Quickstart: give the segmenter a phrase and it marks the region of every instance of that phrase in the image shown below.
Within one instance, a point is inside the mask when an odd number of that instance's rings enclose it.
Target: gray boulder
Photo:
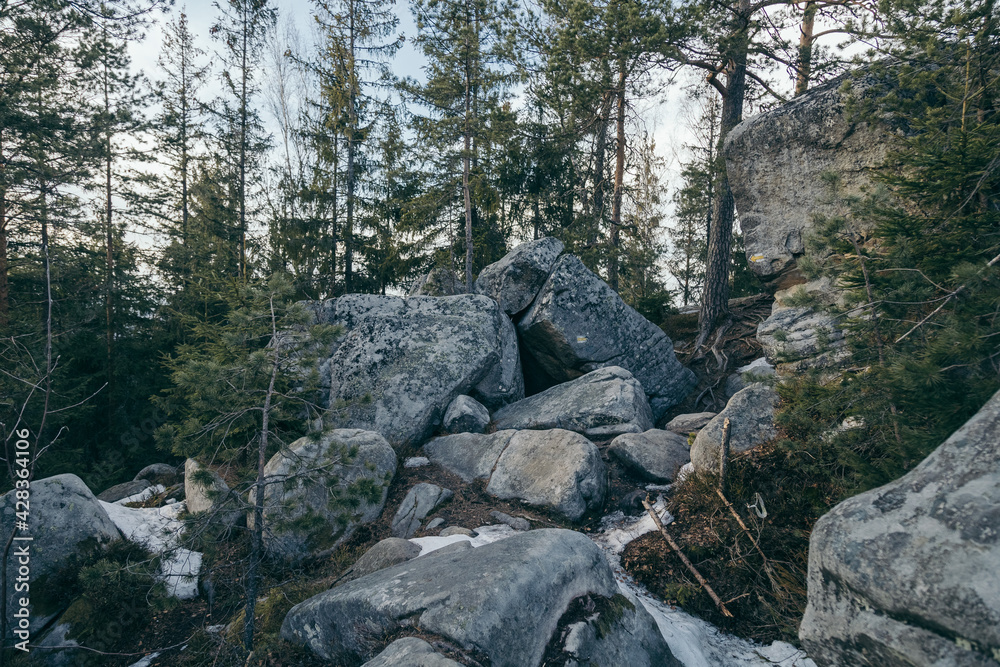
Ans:
[[[718,473],[724,423],[726,418],[730,419],[730,454],[745,452],[778,436],[774,423],[774,414],[779,398],[774,389],[762,383],[755,383],[733,395],[725,409],[710,421],[697,435],[690,451],[691,462],[696,470],[701,473]]]
[[[996,439],[1000,429],[1000,393],[996,393],[979,412],[914,469],[896,481],[843,501],[816,523],[810,538],[808,577],[808,605],[798,634],[811,657],[823,665],[869,665],[881,667],[932,665],[947,667],[996,665],[1000,660],[1000,454]]]
[[[641,667],[682,667],[681,663],[674,657],[665,643],[654,619],[638,600],[631,596],[619,594],[611,598],[575,600],[573,605],[579,605],[585,618],[566,627],[561,638],[561,661],[557,664],[564,664],[568,667],[587,667],[591,665]]]
[[[424,445],[423,450],[430,461],[457,475],[467,483],[475,479],[489,479],[498,459],[516,432],[515,430],[504,430],[489,434],[480,434],[464,433],[434,438]]]
[[[608,452],[641,477],[650,481],[663,483],[673,481],[680,467],[689,462],[690,453],[686,437],[666,430],[651,429],[643,433],[621,435],[613,440]]]
[[[846,213],[845,195],[859,195],[872,186],[873,171],[882,165],[895,144],[894,135],[884,126],[851,119],[845,107],[848,94],[842,89],[846,79],[842,78],[818,86],[773,110],[745,120],[729,132],[724,149],[726,168],[738,212],[750,268],[755,274],[780,286],[802,281],[795,269],[795,260],[804,253],[806,240],[817,215],[836,216]],[[874,81],[863,79],[853,81],[856,94],[866,94]],[[838,196],[834,197],[824,176],[829,173],[836,174],[839,180]]]
[[[270,554],[294,562],[309,556],[318,556],[329,552],[353,534],[359,525],[370,523],[379,517],[384,507],[389,485],[396,471],[396,454],[385,440],[376,433],[354,429],[337,429],[325,433],[318,438],[303,437],[276,453],[265,466],[266,485],[263,505],[264,545]],[[350,496],[352,484],[361,495],[357,507],[339,501],[345,493]],[[255,503],[255,494],[251,492],[250,503]],[[349,451],[356,451],[352,458]]]
[[[460,395],[450,404],[445,412],[442,425],[443,430],[448,433],[484,433],[490,421],[490,415],[486,407],[471,397],[464,395]]]
[[[451,269],[443,267],[437,267],[432,269],[426,274],[419,277],[412,283],[408,296],[418,296],[441,297],[465,293],[464,284]]]
[[[346,332],[338,341],[329,356],[320,365],[320,374],[329,377],[329,407],[325,420],[336,427],[351,427],[378,432],[395,447],[422,444],[440,424],[445,410],[457,396],[467,393],[491,409],[523,397],[523,382],[515,327],[492,299],[479,295],[407,298],[370,295],[349,295],[313,306],[318,322],[343,326]]]
[[[555,238],[548,237],[531,241],[520,245],[500,260],[484,268],[475,283],[475,292],[491,297],[497,301],[504,312],[512,316],[526,309],[532,302],[547,279],[554,263],[564,248],[563,243]]]
[[[601,508],[607,487],[607,472],[599,451],[591,442],[579,434],[560,429],[545,431],[519,431],[511,439],[498,460],[486,488],[487,493],[502,499],[515,499],[559,513],[572,521],[577,521],[589,510]]]
[[[529,309],[518,324],[525,350],[556,382],[566,382],[598,368],[618,366],[627,370],[639,381],[649,398],[654,418],[658,420],[671,407],[681,402],[696,383],[695,375],[676,359],[671,339],[659,328],[630,307],[605,283],[573,255],[563,255],[555,264],[550,275]]]
[[[100,493],[97,498],[106,502],[115,502],[139,493],[151,486],[150,482],[144,479],[121,483],[113,486]]]
[[[152,483],[160,483],[167,487],[171,486],[182,481],[182,477],[183,471],[176,466],[160,463],[155,463],[145,467],[134,476],[133,481],[146,480]]]
[[[461,667],[460,663],[450,659],[437,652],[424,640],[414,637],[406,637],[394,641],[372,660],[364,663],[363,667]]]
[[[687,436],[691,433],[695,433],[701,429],[706,425],[718,414],[714,412],[701,412],[699,413],[691,413],[679,415],[667,423],[664,428],[674,433]]]
[[[243,518],[239,500],[219,474],[210,468],[204,466],[193,459],[187,459],[184,468],[184,490],[187,511],[192,515],[207,514],[212,522],[229,527],[236,526]]]
[[[549,429],[558,428],[575,431],[591,438],[608,437],[630,432],[642,432],[651,428],[654,420],[642,386],[627,370],[614,366],[593,371],[574,380],[561,384],[502,408],[493,415],[496,429]]]
[[[408,492],[397,511],[391,523],[391,533],[394,537],[403,538],[410,538],[417,530],[422,520],[439,505],[453,497],[453,492],[430,483],[418,483]]]
[[[776,362],[778,370],[784,375],[792,374],[815,368],[834,368],[850,358],[844,331],[840,326],[841,319],[829,310],[842,305],[843,292],[835,288],[829,279],[821,279],[776,292],[771,315],[757,326],[757,338],[763,348],[767,358]]]
[[[64,474],[30,482],[30,507],[26,530],[16,529],[21,520],[16,514],[25,510],[18,506],[17,489],[0,496],[0,543],[6,544],[13,531],[15,538],[30,536],[32,541],[12,541],[5,574],[7,582],[7,616],[3,628],[3,637],[11,638],[21,597],[30,598],[29,629],[32,637],[64,610],[54,579],[61,574],[76,567],[95,550],[122,538],[122,534],[86,485],[78,476]],[[30,559],[30,596],[15,590],[18,576],[19,560],[25,556]]]
[[[442,537],[448,537],[454,535],[463,535],[469,537],[475,537],[479,534],[470,529],[460,526],[449,526],[442,530],[439,534]]]
[[[510,527],[519,532],[527,531],[531,529],[530,523],[526,519],[519,517],[514,517],[502,512],[493,509],[490,513],[490,517],[495,520]]]
[[[380,541],[370,548],[339,578],[336,585],[344,583],[417,557],[421,552],[421,547],[406,539],[391,537]]]
[[[281,638],[307,647],[326,660],[343,664],[368,659],[372,645],[410,624],[449,640],[465,650],[483,652],[494,667],[531,667],[539,665],[550,640],[572,600],[585,595],[613,598],[619,590],[601,549],[583,534],[564,530],[548,529],[525,532],[473,550],[415,559],[324,592],[291,608],[282,625]],[[623,633],[621,642],[639,642]],[[656,655],[669,651],[661,642]]]

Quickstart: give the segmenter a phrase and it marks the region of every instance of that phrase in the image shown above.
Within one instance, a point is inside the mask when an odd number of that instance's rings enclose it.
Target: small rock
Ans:
[[[105,490],[97,496],[98,499],[107,502],[115,502],[124,498],[137,494],[150,487],[151,483],[145,479],[139,479],[115,485]]]
[[[422,550],[419,546],[407,540],[393,537],[377,542],[357,560],[338,581],[336,586],[377,571],[417,557]]]
[[[490,421],[490,414],[486,407],[468,395],[460,395],[451,403],[445,412],[442,425],[444,431],[451,434],[462,433],[484,433]]]
[[[526,519],[519,517],[513,517],[505,513],[496,510],[490,511],[490,517],[498,521],[503,524],[505,524],[517,531],[527,531],[531,529],[530,523]]]
[[[623,497],[618,504],[618,508],[627,516],[633,515],[639,512],[643,512],[644,508],[642,501],[647,495],[646,491],[637,489],[630,492]]]
[[[477,532],[460,526],[450,526],[442,530],[439,535],[442,537],[446,537],[454,535],[462,535],[470,537],[475,537],[479,534]]]
[[[669,482],[674,479],[679,468],[691,459],[686,437],[669,431],[652,429],[640,434],[624,434],[614,439],[608,451],[613,456],[642,478],[656,482]]]
[[[162,463],[155,463],[145,467],[137,473],[133,480],[137,481],[145,479],[153,483],[161,483],[168,487],[183,480],[181,478],[182,471],[178,467]]]
[[[439,505],[453,497],[453,492],[430,483],[419,483],[410,489],[397,511],[391,523],[391,533],[394,537],[403,538],[409,538],[416,532],[420,525],[420,521],[424,518]]]
[[[766,357],[761,357],[737,369],[736,373],[743,374],[751,374],[759,378],[764,377],[772,376],[776,373],[774,366],[769,363]]]
[[[437,528],[445,523],[444,519],[440,517],[436,517],[429,522],[426,527],[426,530],[429,531],[433,530]]]
[[[409,457],[405,459],[404,464],[404,468],[416,468],[428,465],[430,464],[430,459],[426,457],[422,456],[416,457]]]
[[[705,426],[718,413],[712,412],[699,412],[679,415],[666,424],[664,429],[680,435],[688,435],[691,433],[695,433]]]
[[[404,637],[393,642],[374,658],[364,663],[361,667],[461,667],[460,663],[454,661],[437,652],[425,641],[415,637]]]

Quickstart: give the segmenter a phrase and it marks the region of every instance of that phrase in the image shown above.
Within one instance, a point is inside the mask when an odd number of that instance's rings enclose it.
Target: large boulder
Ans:
[[[74,474],[63,474],[30,482],[29,509],[18,505],[18,490],[12,490],[0,497],[0,544],[6,544],[13,534],[5,575],[7,583],[7,615],[3,628],[3,638],[10,638],[17,627],[21,598],[31,599],[26,622],[32,638],[63,610],[59,577],[79,567],[86,558],[109,543],[122,538],[122,534],[84,482]],[[19,569],[26,559],[29,580],[19,579]],[[21,527],[21,512],[27,512],[27,528]],[[16,585],[27,583],[31,589],[18,591]],[[20,541],[18,537],[31,537]]]
[[[756,275],[781,287],[803,281],[795,269],[795,260],[805,252],[806,240],[816,217],[842,215],[845,211],[844,195],[859,195],[871,186],[873,172],[882,165],[895,143],[888,127],[852,118],[846,108],[847,96],[875,93],[874,80],[863,78],[853,81],[853,94],[846,91],[844,77],[818,86],[775,109],[748,119],[736,126],[727,137],[724,149],[728,177],[738,211],[750,268]],[[839,196],[832,196],[827,174],[837,175]]]
[[[345,332],[319,366],[321,374],[330,378],[327,422],[337,427],[359,428],[378,432],[395,447],[421,444],[440,424],[445,410],[458,395],[468,394],[492,410],[524,396],[516,332],[512,323],[493,300],[480,295],[404,298],[374,295],[349,295],[313,306],[318,322],[342,326]]]
[[[754,383],[734,395],[727,404],[726,408],[715,417],[698,433],[690,450],[691,463],[697,472],[704,473],[717,473],[719,469],[719,459],[722,443],[724,424],[727,417],[730,421],[730,453],[737,454],[756,447],[776,437],[777,433],[774,423],[774,412],[779,400],[777,392],[768,385],[761,383]]]
[[[338,579],[335,585],[344,583],[417,557],[421,552],[420,546],[406,539],[391,537],[380,541],[370,548]]]
[[[502,408],[493,415],[496,429],[548,429],[559,428],[577,432],[592,438],[608,437],[630,432],[643,432],[653,427],[653,416],[642,386],[626,369],[614,366],[595,370],[572,381],[561,384]]]
[[[423,449],[430,461],[457,475],[467,483],[475,479],[488,480],[499,458],[517,431],[513,430],[502,430],[491,434],[479,434],[467,433],[444,436],[432,439],[424,445]]]
[[[573,255],[563,255],[555,264],[550,275],[529,309],[518,323],[524,346],[532,358],[557,382],[566,382],[599,368],[618,366],[628,370],[640,383],[648,396],[655,420],[659,420],[669,408],[681,402],[696,383],[695,375],[677,361],[671,339],[659,328],[630,307],[602,280]]]
[[[587,511],[601,508],[607,488],[607,472],[599,451],[590,441],[577,433],[560,429],[544,431],[519,431],[510,440],[497,462],[486,488],[487,493],[502,499],[517,499],[531,505],[553,511],[573,521],[579,520]]]
[[[526,309],[531,303],[547,279],[552,267],[564,248],[563,243],[556,238],[547,237],[522,244],[498,261],[484,268],[475,282],[475,292],[494,298],[505,313],[512,316]]]
[[[686,437],[666,430],[651,429],[643,433],[627,434],[620,435],[612,441],[608,453],[616,458],[641,478],[655,482],[669,482],[673,481],[679,469],[690,461],[690,453]]]
[[[145,467],[138,472],[133,481],[146,480],[153,484],[163,484],[166,488],[183,481],[183,470],[175,466],[162,463],[155,463]]]
[[[454,494],[451,490],[430,483],[422,482],[411,488],[400,505],[391,523],[390,529],[393,536],[399,538],[409,538],[417,531],[422,520],[439,505],[452,498]]]
[[[934,665],[946,667],[997,665],[1000,660],[1000,454],[996,439],[1000,429],[1000,393],[996,393],[979,412],[914,469],[897,481],[843,501],[816,523],[810,538],[808,577],[808,603],[799,633],[807,652],[821,665],[859,665],[883,667]]]
[[[264,544],[270,554],[293,562],[327,553],[351,536],[358,526],[369,523],[378,518],[384,507],[389,485],[395,473],[397,462],[394,450],[379,434],[355,429],[335,429],[315,438],[303,437],[275,454],[265,466],[266,485],[263,504]],[[251,492],[250,503],[256,500]]]
[[[588,596],[613,599],[619,590],[601,549],[582,533],[557,529],[529,531],[476,549],[419,558],[369,575],[324,592],[291,608],[281,627],[282,638],[307,647],[321,657],[337,664],[352,664],[369,658],[378,646],[405,626],[415,626],[453,642],[466,651],[482,652],[494,667],[533,667],[539,665],[564,613],[576,597]],[[654,636],[649,651],[656,655],[669,655],[669,648]],[[642,643],[641,639],[622,633],[617,636],[622,643]]]

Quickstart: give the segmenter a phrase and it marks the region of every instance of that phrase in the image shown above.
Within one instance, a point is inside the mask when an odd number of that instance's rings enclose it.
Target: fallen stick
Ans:
[[[642,504],[652,518],[656,526],[663,537],[707,593],[725,617],[733,618],[733,616],[719,597],[698,570],[684,554],[680,548],[667,532],[659,517],[647,499],[643,499]]]
[[[773,569],[769,560],[762,550],[751,532],[720,489],[715,490],[739,525],[745,533],[763,560],[763,566],[765,573],[773,587],[778,588],[785,588],[774,578]]]

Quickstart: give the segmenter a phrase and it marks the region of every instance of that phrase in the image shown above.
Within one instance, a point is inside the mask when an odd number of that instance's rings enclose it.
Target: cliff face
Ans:
[[[842,77],[811,90],[781,107],[746,120],[732,130],[726,141],[724,153],[751,269],[775,290],[806,281],[796,270],[795,261],[805,250],[805,241],[816,215],[829,216],[844,212],[834,200],[824,175],[837,174],[840,195],[858,195],[870,187],[872,170],[884,162],[896,136],[884,125],[851,121],[845,107],[848,95],[875,95],[876,81],[870,77]]]

